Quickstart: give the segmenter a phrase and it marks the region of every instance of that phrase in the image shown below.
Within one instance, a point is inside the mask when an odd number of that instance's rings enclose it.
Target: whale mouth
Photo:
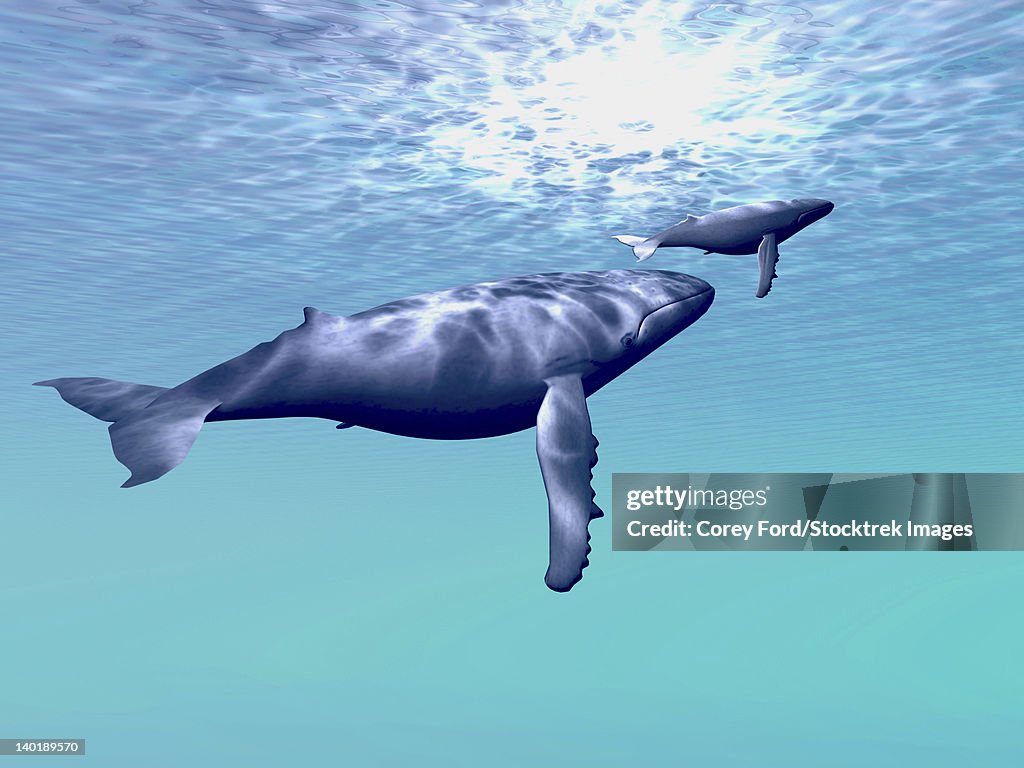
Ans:
[[[709,286],[705,290],[682,299],[663,305],[647,315],[641,320],[635,339],[639,345],[651,338],[665,340],[691,325],[705,313],[712,303],[715,293],[713,287]]]
[[[825,217],[834,210],[834,203],[824,200],[820,200],[818,205],[800,214],[797,219],[797,225],[808,225]]]

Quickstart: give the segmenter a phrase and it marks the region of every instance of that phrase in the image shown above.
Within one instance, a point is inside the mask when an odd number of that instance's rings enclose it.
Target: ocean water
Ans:
[[[1024,560],[1014,553],[903,555],[612,553],[608,519],[592,523],[594,551],[583,581],[565,596],[546,590],[547,510],[531,432],[475,442],[416,441],[307,419],[209,424],[181,467],[156,482],[126,491],[103,425],[30,383],[59,376],[101,376],[170,387],[299,323],[303,305],[345,315],[414,293],[522,273],[631,267],[634,258],[610,234],[652,234],[688,214],[772,198],[828,197],[836,211],[785,243],[772,295],[755,300],[756,259],[665,249],[644,266],[685,271],[713,283],[718,295],[706,317],[588,401],[601,458],[593,473],[597,500],[609,512],[612,472],[1024,471],[1024,278],[1020,202],[1024,193],[1024,5],[1018,1],[740,3],[213,0],[7,0],[0,8],[0,417],[5,428],[0,543],[0,738],[87,738],[86,763],[104,766],[907,765],[1016,765],[1024,756],[1017,720],[1024,707],[1020,600]]]

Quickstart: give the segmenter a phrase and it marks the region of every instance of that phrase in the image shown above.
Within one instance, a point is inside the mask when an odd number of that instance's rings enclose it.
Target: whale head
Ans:
[[[827,200],[814,198],[792,199],[789,204],[798,211],[798,213],[795,223],[801,229],[827,216],[834,208],[834,203]]]
[[[648,271],[644,282],[647,290],[646,300],[640,309],[641,315],[635,336],[635,347],[645,355],[657,348],[691,325],[707,311],[714,299],[714,289],[702,280],[688,275],[664,271]]]
[[[597,283],[592,290],[579,295],[579,301],[603,318],[601,332],[594,328],[589,330],[591,360],[597,365],[588,378],[588,388],[591,392],[616,377],[694,323],[708,310],[714,299],[714,289],[703,280],[686,274],[656,270],[616,270],[604,273],[589,273]]]

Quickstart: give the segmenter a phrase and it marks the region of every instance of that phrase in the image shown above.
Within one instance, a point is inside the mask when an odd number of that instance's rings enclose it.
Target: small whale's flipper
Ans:
[[[351,428],[355,426],[355,424],[344,422],[339,422],[335,428],[339,430],[347,429]]]
[[[775,270],[779,257],[775,233],[769,232],[763,236],[758,251],[759,281],[755,297],[764,298],[770,292],[773,280],[777,275]]]
[[[142,385],[96,377],[67,377],[36,382],[35,386],[50,386],[55,388],[63,400],[75,407],[102,421],[115,422],[133,412],[145,407],[159,396],[168,390],[162,387]]]
[[[591,485],[593,467],[597,462],[597,440],[593,435],[580,375],[564,375],[545,380],[548,388],[537,415],[537,452],[549,503],[550,557],[545,583],[553,591],[568,592],[582,577],[582,571],[589,563],[587,557],[591,551],[588,528],[589,521],[603,515],[593,500],[595,495]]]
[[[208,414],[220,405],[220,399],[200,398],[172,390],[140,411],[111,425],[109,430],[112,447],[116,458],[133,473],[121,487],[132,487],[157,479],[181,463],[193,444]]]
[[[659,243],[650,238],[646,238],[628,235],[614,235],[614,239],[631,247],[638,261],[644,261],[650,258],[659,247]]]

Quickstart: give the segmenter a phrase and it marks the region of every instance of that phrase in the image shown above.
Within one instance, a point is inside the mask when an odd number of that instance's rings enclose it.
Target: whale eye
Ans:
[[[635,339],[633,334],[628,333],[621,338],[620,342],[623,347],[628,349],[633,346]]]

